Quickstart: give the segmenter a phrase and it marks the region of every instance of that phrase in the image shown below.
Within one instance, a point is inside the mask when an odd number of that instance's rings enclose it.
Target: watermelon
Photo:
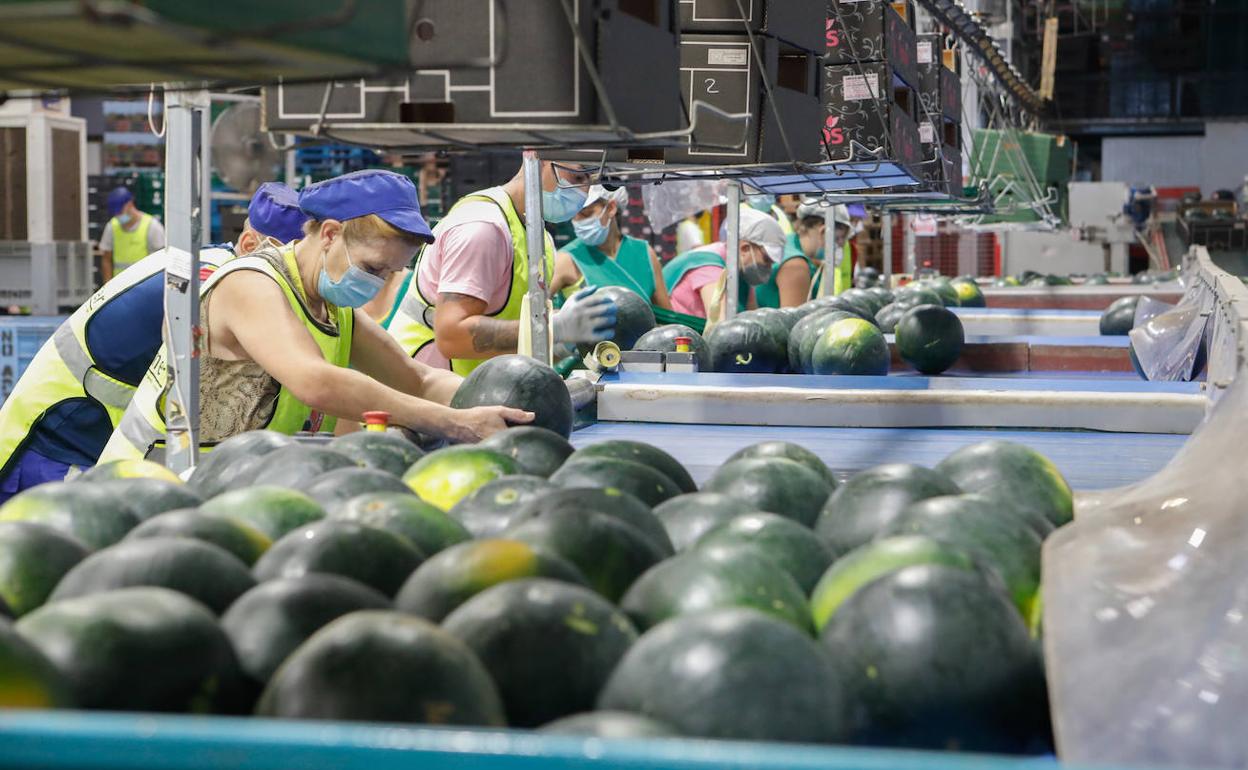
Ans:
[[[758,443],[745,447],[730,455],[725,464],[741,459],[775,457],[783,457],[799,463],[820,475],[833,489],[838,485],[832,472],[819,456],[807,449],[795,443],[777,440],[771,440]]]
[[[656,319],[649,301],[631,290],[616,286],[600,286],[595,295],[611,297],[616,307],[616,321],[612,341],[622,350],[630,350],[640,338],[656,327]],[[582,355],[591,351],[593,345],[582,348]]]
[[[958,306],[980,308],[986,307],[986,301],[982,291],[979,287],[976,281],[959,279],[952,282],[952,284],[957,294],[958,300]]]
[[[207,500],[218,495],[251,483],[258,460],[275,450],[294,445],[294,439],[286,435],[266,430],[256,430],[235,435],[218,444],[207,456],[200,459],[187,484]]]
[[[205,514],[194,509],[180,509],[158,515],[141,524],[129,533],[124,540],[177,537],[194,539],[219,547],[239,560],[244,564],[250,566],[263,554],[272,543],[271,539],[253,527],[239,520]]]
[[[1022,619],[1001,590],[974,571],[935,564],[924,564],[899,569],[861,588],[836,611],[822,631],[821,642],[846,665],[838,666],[840,690],[857,706],[851,729],[853,742],[895,747],[998,752],[1020,751],[1047,730],[1047,705],[1040,659]]]
[[[751,550],[769,559],[792,576],[804,594],[808,595],[833,560],[833,555],[811,530],[790,519],[770,513],[753,513],[738,517],[713,529],[702,537],[696,545],[699,550],[716,547],[731,548],[739,547]]]
[[[499,693],[479,660],[463,643],[428,621],[391,611],[359,611],[340,617],[316,632],[292,653],[271,677],[258,703],[256,714],[269,717],[447,725],[504,726],[505,720]]]
[[[424,555],[408,540],[391,532],[351,521],[325,519],[294,530],[278,540],[255,564],[252,572],[258,580],[265,581],[283,578],[298,578],[311,573],[328,573],[354,579],[388,596],[393,596],[407,578],[424,560]]]
[[[450,613],[470,598],[492,586],[511,580],[539,577],[552,579],[583,586],[587,585],[586,579],[577,568],[564,559],[536,549],[528,544],[513,540],[483,539],[457,544],[432,557],[411,574],[395,598],[395,607],[401,611],[439,623]]]
[[[895,343],[899,356],[921,373],[929,375],[939,374],[951,367],[960,357],[965,341],[963,326],[956,314],[944,307],[935,305],[919,305],[906,310],[897,321],[895,328]]]
[[[673,617],[732,607],[752,608],[790,623],[808,634],[813,631],[805,593],[789,572],[772,559],[755,550],[736,548],[707,548],[697,547],[654,566],[639,578],[622,598],[620,606],[640,629],[645,630]]]
[[[904,309],[908,309],[915,306],[931,304],[944,305],[941,295],[930,287],[910,285],[896,292],[894,303]]]
[[[861,266],[854,277],[854,281],[855,287],[866,289],[876,286],[881,279],[879,272],[876,268],[869,266]]]
[[[843,319],[830,324],[818,338],[812,352],[811,361],[813,374],[866,375],[884,375],[888,373],[890,356],[887,343],[882,332],[871,323],[858,319]]]
[[[921,466],[906,464],[886,464],[861,471],[840,486],[828,500],[814,527],[816,533],[835,555],[844,554],[874,539],[889,523],[914,502],[932,497],[961,494],[962,490],[944,474]]]
[[[204,501],[195,491],[179,481],[175,483],[155,478],[130,478],[105,480],[91,483],[98,489],[108,493],[116,499],[125,501],[131,511],[141,522],[165,512],[185,508],[193,508],[198,506]]]
[[[1107,275],[1097,273],[1087,277],[1084,282],[1084,285],[1107,285],[1109,282]]]
[[[558,511],[566,511],[574,513],[595,513],[618,519],[632,527],[646,538],[666,557],[674,554],[674,548],[662,522],[656,517],[649,507],[632,495],[613,488],[598,489],[577,488],[558,490],[542,495],[527,503],[516,518],[520,522]]]
[[[1056,526],[1062,526],[1073,519],[1073,495],[1069,485],[1055,465],[1040,453],[1020,444],[999,440],[992,440],[964,447],[948,456],[936,466],[936,471],[950,478],[962,491],[980,494],[995,500],[1001,500],[1010,508],[1030,508],[1042,513]]]
[[[42,484],[18,493],[0,506],[0,521],[27,521],[42,524],[74,538],[90,549],[103,548],[120,540],[140,522],[126,500],[117,498],[95,483],[59,482]]]
[[[231,645],[212,613],[202,604],[178,592],[156,587],[132,587],[50,603],[22,618],[16,625],[18,632],[53,663],[70,683],[73,702],[81,708],[126,711],[169,712],[235,712],[245,708],[243,681]]]
[[[578,568],[588,581],[589,585],[611,601],[617,601],[642,573],[665,558],[666,554],[637,528],[623,520],[597,513],[582,513],[561,508],[538,516],[504,533],[504,537],[520,541],[563,558]]]
[[[459,386],[450,403],[453,408],[464,409],[482,406],[507,406],[531,412],[535,415],[532,425],[548,429],[564,437],[570,436],[574,419],[574,412],[570,394],[562,379],[555,370],[531,357],[523,355],[504,355],[487,360],[472,371]]]
[[[268,682],[281,663],[300,645],[318,630],[339,617],[356,611],[391,609],[390,601],[378,592],[356,581],[330,574],[308,574],[296,579],[275,580],[260,584],[242,595],[221,618],[221,626],[234,648],[243,672],[261,686]]]
[[[788,362],[786,341],[775,334],[757,319],[734,318],[714,325],[706,338],[710,351],[710,355],[703,368],[707,371],[727,373],[779,373],[784,371]]]
[[[959,292],[949,279],[940,276],[939,278],[923,281],[920,285],[924,288],[928,289],[936,293],[941,299],[941,305],[946,307],[959,305]]]
[[[930,538],[916,535],[885,537],[870,542],[837,559],[819,580],[811,593],[810,604],[815,628],[821,631],[840,606],[865,586],[882,577],[905,567],[922,564],[937,564],[973,571],[978,567],[970,555],[947,544]]]
[[[532,516],[524,511],[528,503],[556,489],[555,485],[545,478],[537,476],[514,475],[501,477],[483,485],[459,501],[448,513],[476,538],[494,537]]]
[[[675,497],[654,508],[654,513],[663,525],[675,550],[682,551],[692,548],[703,535],[718,526],[740,516],[756,512],[756,507],[730,495],[713,492],[699,492]]]
[[[1134,322],[1137,306],[1140,300],[1139,294],[1121,298],[1113,302],[1102,314],[1099,321],[1099,330],[1101,335],[1126,336],[1134,326]]]
[[[1016,278],[1012,276],[1007,276],[1005,277],[997,277],[993,282],[993,286],[999,288],[1018,287],[1020,284]]]
[[[864,289],[856,288],[851,288],[841,293],[839,297],[865,310],[873,317],[884,305],[879,296]]]
[[[633,712],[672,726],[682,735],[737,740],[769,740],[817,743],[842,742],[847,735],[846,715],[851,711],[838,683],[835,662],[813,639],[792,625],[751,609],[735,608],[677,617],[650,630],[626,653],[598,699],[598,709]]]
[[[861,298],[855,299],[839,296],[822,298],[815,301],[820,307],[829,310],[838,310],[849,314],[863,320],[874,323],[874,303]]]
[[[20,617],[42,605],[65,574],[90,554],[79,541],[66,534],[43,525],[30,522],[0,522],[0,597],[13,617]]]
[[[675,338],[680,337],[688,337],[690,341],[690,352],[695,354],[699,362],[708,362],[710,358],[710,348],[703,336],[689,327],[679,324],[666,324],[655,328],[640,337],[630,349],[640,351],[676,352]]]
[[[382,493],[414,495],[411,489],[395,475],[379,470],[356,467],[349,467],[331,471],[318,478],[303,490],[307,495],[328,511],[356,497],[367,494],[377,494]]]
[[[377,492],[357,496],[333,509],[328,519],[350,521],[390,532],[403,538],[423,554],[432,555],[452,545],[471,539],[471,533],[455,518],[410,493]]]
[[[234,600],[256,584],[244,564],[224,549],[203,541],[180,537],[161,537],[124,541],[90,555],[66,573],[48,600],[49,604],[124,588],[144,586],[164,588],[182,593],[200,602],[216,613],[224,612]]]
[[[487,482],[503,476],[518,474],[518,465],[510,458],[498,452],[474,446],[455,446],[432,452],[413,465],[403,477],[403,481],[423,499],[444,511],[448,511],[462,499]]]
[[[400,476],[426,453],[418,446],[395,431],[380,431],[363,430],[338,437],[329,442],[328,448],[352,459],[359,466],[385,472],[395,476]]]
[[[670,454],[652,445],[635,441],[616,439],[603,441],[580,448],[568,461],[576,461],[590,457],[608,457],[636,462],[646,465],[658,471],[675,483],[681,493],[697,492],[697,486],[685,467]]]
[[[173,484],[182,485],[182,480],[176,473],[157,463],[141,459],[122,459],[99,464],[88,469],[75,480],[82,481],[98,481],[124,479],[153,479],[168,482]]]
[[[575,454],[549,479],[557,486],[569,489],[613,489],[630,494],[652,507],[680,494],[680,490],[668,476],[640,462],[590,454],[579,460]]]
[[[888,526],[882,536],[893,534],[917,534],[944,542],[969,554],[981,564],[996,571],[1023,617],[1029,617],[1039,588],[1041,540],[1025,521],[1002,511],[998,505],[978,495],[961,495],[930,498],[911,505]]]
[[[294,529],[323,518],[326,514],[322,507],[306,495],[295,490],[280,487],[255,486],[225,493],[209,500],[199,507],[199,511],[205,514],[233,519],[255,528],[271,540],[275,541]]]
[[[444,630],[461,641],[477,655],[497,685],[510,726],[534,727],[593,707],[597,695],[615,667],[637,637],[637,632],[621,611],[589,589],[549,579],[531,578],[500,583],[479,593],[454,610],[441,624]]]
[[[739,313],[737,318],[754,321],[763,325],[771,336],[782,341],[786,341],[793,325],[798,319],[792,318],[777,308],[760,308]]]
[[[881,309],[895,301],[895,294],[890,290],[881,286],[875,286],[866,289],[866,292],[876,297],[878,304]]]
[[[538,732],[561,735],[622,739],[647,739],[679,736],[677,732],[669,726],[650,718],[622,711],[593,711],[568,716],[551,722],[539,728]]]
[[[73,706],[72,686],[51,661],[19,634],[9,621],[0,619],[0,712],[12,709],[41,709],[64,708]]]
[[[517,465],[520,473],[547,478],[555,472],[575,450],[565,437],[547,429],[528,425],[512,427],[496,433],[479,443],[478,446],[496,451],[511,458]]]
[[[280,487],[303,491],[328,472],[342,468],[356,468],[360,467],[350,457],[326,448],[297,445],[277,449],[256,461],[254,470],[250,476],[250,483]]]
[[[880,310],[876,315],[875,320],[877,325],[884,334],[894,334],[897,323],[905,312],[907,310],[896,303],[891,303]]]
[[[826,329],[835,322],[846,319],[859,318],[856,315],[838,310],[825,309],[808,316],[795,326],[789,341],[789,360],[790,370],[794,373],[813,374],[812,356],[816,344]]]
[[[802,464],[783,457],[755,457],[730,462],[721,466],[707,482],[704,489],[709,492],[719,492],[742,501],[760,511],[774,513],[793,519],[806,526],[812,526],[834,488],[824,477]]]

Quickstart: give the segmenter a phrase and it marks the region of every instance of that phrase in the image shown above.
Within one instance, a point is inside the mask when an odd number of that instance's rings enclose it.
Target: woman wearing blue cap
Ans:
[[[531,413],[499,406],[460,410],[446,406],[461,380],[414,361],[360,308],[375,296],[390,275],[406,267],[419,246],[432,240],[432,233],[420,213],[414,184],[408,178],[384,170],[365,170],[308,186],[299,195],[300,208],[309,216],[303,238],[278,248],[266,247],[221,267],[201,288],[200,443],[209,446],[244,431],[265,428],[288,434],[320,426],[324,415],[360,422],[365,411],[389,411],[395,424],[458,441],[477,441],[511,424],[532,421]],[[100,459],[142,456],[163,439],[164,359],[159,355]]]
[[[142,259],[109,281],[59,327],[38,352],[0,409],[0,502],[27,487],[64,478],[71,468],[94,465],[162,344],[161,329],[164,316],[165,268],[169,261],[169,250],[160,250]],[[200,252],[202,278],[236,255],[251,252],[266,242],[280,244],[298,237],[306,217],[298,207],[298,195],[283,184],[265,183],[253,194],[242,233],[234,246],[208,246]]]

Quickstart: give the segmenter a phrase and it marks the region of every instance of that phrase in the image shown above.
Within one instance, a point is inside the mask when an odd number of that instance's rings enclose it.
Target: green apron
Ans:
[[[770,277],[766,283],[755,287],[755,295],[758,307],[780,308],[780,294],[777,282],[777,275],[782,265],[793,259],[799,258],[806,261],[813,281],[818,269],[817,265],[804,255],[797,233],[792,233],[787,238],[781,261],[773,266]]]
[[[565,298],[584,286],[618,286],[632,290],[648,302],[652,300],[655,289],[655,282],[647,242],[624,235],[614,258],[608,256],[597,247],[590,246],[579,239],[574,240],[562,249],[571,256],[583,278],[575,284],[564,289]]]

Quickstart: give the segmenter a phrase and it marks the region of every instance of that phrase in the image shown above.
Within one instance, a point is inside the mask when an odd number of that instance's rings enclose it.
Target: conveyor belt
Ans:
[[[1070,336],[1098,335],[1101,310],[1079,310],[1036,308],[949,308],[961,319],[967,335],[1025,335]]]

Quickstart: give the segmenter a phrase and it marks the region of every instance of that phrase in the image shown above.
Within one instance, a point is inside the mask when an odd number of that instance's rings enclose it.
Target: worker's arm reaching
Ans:
[[[463,379],[453,372],[429,366],[406,356],[397,342],[361,308],[356,310],[352,341],[351,366],[391,388],[447,406]]]
[[[517,352],[520,321],[504,321],[484,315],[486,309],[485,302],[477,298],[456,294],[442,294],[435,317],[436,340],[441,353],[449,358],[485,358]],[[613,337],[616,318],[616,306],[608,296],[594,296],[597,287],[589,287],[574,294],[552,318],[553,342],[559,344],[595,343]]]

